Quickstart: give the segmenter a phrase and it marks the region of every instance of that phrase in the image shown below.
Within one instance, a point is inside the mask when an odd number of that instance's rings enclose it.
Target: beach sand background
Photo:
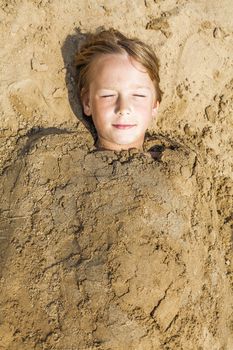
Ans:
[[[0,69],[1,139],[0,152],[1,172],[0,269],[0,350],[89,350],[93,349],[110,350],[233,350],[232,240],[233,220],[233,139],[232,135],[233,121],[233,0],[157,0],[116,1],[0,0],[1,51]],[[83,118],[77,101],[74,77],[73,58],[83,34],[100,26],[115,27],[130,36],[138,36],[153,47],[161,62],[161,87],[164,94],[156,122],[151,128],[146,143],[147,149],[154,147],[157,159],[133,150],[129,152],[94,152],[93,138]]]

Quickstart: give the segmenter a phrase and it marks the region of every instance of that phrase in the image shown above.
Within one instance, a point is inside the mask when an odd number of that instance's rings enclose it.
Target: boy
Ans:
[[[96,148],[100,149],[113,150],[118,151],[133,148],[142,149],[146,130],[155,116],[157,112],[162,93],[159,86],[159,67],[158,60],[151,48],[139,40],[127,38],[117,30],[112,29],[108,30],[103,30],[95,34],[89,34],[85,42],[81,47],[76,57],[78,91],[84,114],[92,118],[97,134]]]

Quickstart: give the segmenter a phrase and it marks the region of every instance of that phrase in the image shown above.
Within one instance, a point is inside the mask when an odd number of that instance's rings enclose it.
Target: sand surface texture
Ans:
[[[116,1],[0,0],[1,53],[0,68],[1,72],[0,101],[1,105],[0,254],[0,350],[233,350],[232,236],[233,224],[233,61],[233,0],[175,0]],[[113,26],[132,36],[138,36],[153,47],[160,59],[162,88],[164,94],[157,120],[150,130],[145,146],[146,150],[153,148],[154,154],[132,150],[119,152],[95,151],[92,136],[83,119],[75,95],[73,60],[74,53],[85,32],[103,26]]]

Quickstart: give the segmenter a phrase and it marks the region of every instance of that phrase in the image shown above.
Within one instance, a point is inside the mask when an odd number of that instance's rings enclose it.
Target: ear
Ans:
[[[92,113],[91,110],[90,102],[89,91],[81,91],[81,100],[83,108],[84,114],[88,116],[91,116]]]
[[[152,117],[155,117],[157,113],[159,106],[159,101],[155,101],[152,111]]]

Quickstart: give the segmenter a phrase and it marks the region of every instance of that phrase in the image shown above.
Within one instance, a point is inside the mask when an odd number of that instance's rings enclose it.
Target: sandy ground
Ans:
[[[0,0],[1,54],[1,144],[0,159],[1,163],[0,278],[0,350],[131,350],[233,350],[232,238],[233,222],[233,168],[232,164],[233,90],[233,1],[175,0],[116,1]],[[153,158],[146,152],[96,152],[93,146],[93,139],[82,117],[76,97],[72,63],[75,51],[83,33],[103,25],[120,29],[130,36],[138,36],[153,47],[161,61],[161,85],[164,95],[156,123],[151,129],[146,142],[146,149],[154,147],[157,155]]]

